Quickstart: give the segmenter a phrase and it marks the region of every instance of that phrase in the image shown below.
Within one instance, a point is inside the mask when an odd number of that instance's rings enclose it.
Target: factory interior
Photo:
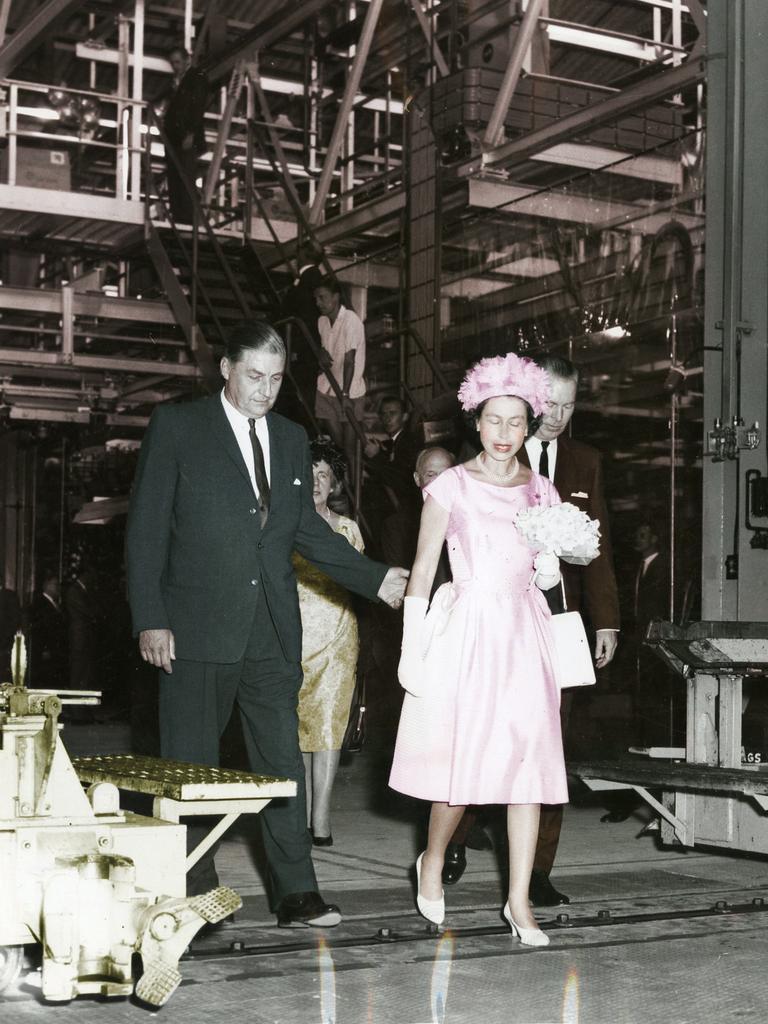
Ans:
[[[2,571],[0,713],[0,1022],[138,1023],[161,1008],[164,1021],[282,1024],[674,1024],[764,1020],[768,909],[768,228],[768,4],[763,0],[0,0],[0,567]],[[365,731],[345,744],[332,796],[333,844],[312,848],[320,891],[344,911],[338,928],[277,928],[257,813],[271,800],[290,800],[296,784],[250,774],[236,722],[222,736],[221,767],[173,774],[160,757],[157,672],[141,660],[126,594],[126,519],[142,441],[155,408],[184,404],[221,390],[220,362],[229,331],[242,320],[267,319],[286,340],[289,362],[275,410],[318,435],[313,396],[323,350],[293,300],[306,263],[338,283],[344,303],[364,322],[367,391],[338,508],[359,523],[367,553],[381,560],[381,501],[398,499],[376,483],[374,451],[388,439],[381,404],[398,400],[413,452],[438,445],[460,460],[472,438],[455,393],[472,363],[504,354],[565,357],[580,370],[570,436],[599,451],[621,617],[616,657],[573,695],[565,747],[569,794],[552,881],[569,901],[534,910],[550,945],[538,950],[513,941],[500,915],[507,861],[503,814],[486,806],[460,879],[444,891],[449,916],[439,928],[416,914],[414,863],[426,835],[427,805],[387,786],[400,709],[398,612],[355,601],[361,639],[353,712],[364,711]],[[219,874],[233,901],[202,918],[186,897],[184,817],[212,819]],[[166,133],[179,50],[207,83],[192,160]],[[646,609],[639,600],[648,535],[665,578]],[[146,967],[165,963],[173,981]],[[46,598],[58,616],[39,618]]]

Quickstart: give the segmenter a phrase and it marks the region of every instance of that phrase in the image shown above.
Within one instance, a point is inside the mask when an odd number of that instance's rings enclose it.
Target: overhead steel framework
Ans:
[[[5,97],[7,159],[0,187],[0,234],[13,250],[5,282],[30,284],[30,250],[40,255],[34,283],[52,287],[110,265],[121,297],[141,303],[154,290],[142,240],[145,223],[164,223],[155,190],[162,172],[163,149],[146,111],[168,81],[167,41],[184,40],[195,50],[214,86],[206,121],[205,214],[219,239],[253,245],[279,290],[289,281],[297,243],[309,236],[325,248],[329,264],[349,283],[374,332],[380,322],[403,327],[400,362],[381,359],[380,385],[398,384],[427,405],[435,390],[430,359],[457,366],[473,353],[458,338],[470,318],[483,335],[511,337],[531,326],[520,314],[537,290],[553,295],[552,308],[536,307],[545,321],[574,303],[567,280],[580,277],[580,301],[608,306],[610,286],[589,285],[589,263],[577,250],[598,220],[601,232],[624,238],[625,262],[638,258],[637,241],[658,229],[666,211],[695,233],[701,219],[693,189],[679,179],[697,143],[683,141],[702,127],[694,91],[705,75],[705,10],[700,0],[470,0],[349,0],[259,4],[255,22],[252,5],[232,0],[203,4],[187,0],[173,8],[152,0],[132,0],[115,18],[97,4],[47,0],[31,17],[20,0],[4,0],[0,11],[8,26],[0,51]],[[47,92],[63,80],[72,105],[90,98],[100,116],[88,129],[46,104]],[[96,348],[106,376],[141,396],[123,363],[133,356],[126,350]],[[8,353],[35,346],[34,333],[9,304],[3,340]],[[32,182],[30,160],[44,150],[61,155],[68,175]],[[569,230],[574,253],[558,255],[543,238],[553,230]],[[68,352],[53,350],[63,369],[76,370]],[[519,238],[523,228],[538,239],[536,254]],[[417,223],[432,243],[414,250]],[[415,134],[424,129],[427,149],[414,148]],[[194,336],[192,321],[179,323],[187,341]],[[135,398],[130,405],[137,416],[147,412]],[[560,324],[553,340],[573,335]],[[188,355],[192,366],[200,349],[192,343]],[[42,75],[41,52],[53,55]],[[24,386],[35,386],[26,367]]]

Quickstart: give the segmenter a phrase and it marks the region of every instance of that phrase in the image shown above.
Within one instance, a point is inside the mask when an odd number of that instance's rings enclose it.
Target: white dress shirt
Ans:
[[[534,436],[526,439],[524,443],[531,468],[534,472],[538,472],[542,450],[542,443],[540,439]],[[554,482],[557,453],[557,439],[549,442],[547,450],[548,460],[548,478]]]
[[[354,370],[348,397],[352,399],[364,396],[366,392],[364,377],[366,357],[366,346],[364,325],[355,312],[341,305],[333,325],[327,316],[320,316],[318,320],[318,329],[323,347],[330,356],[332,361],[331,370],[340,387],[343,387],[343,375],[345,356],[350,351],[355,351]],[[321,373],[317,380],[317,390],[323,394],[336,396],[325,373]]]
[[[259,497],[258,487],[255,479],[253,448],[251,443],[250,434],[249,418],[241,413],[230,403],[222,388],[221,399],[223,408],[234,434],[247,468],[255,495]],[[255,432],[260,442],[264,456],[265,468],[267,479],[271,486],[271,478],[269,436],[266,416],[255,418]]]

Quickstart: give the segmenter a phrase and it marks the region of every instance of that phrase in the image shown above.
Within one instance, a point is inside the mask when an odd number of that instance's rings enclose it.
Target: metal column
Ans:
[[[759,422],[764,434],[759,448],[719,462],[705,455],[703,489],[702,619],[768,621],[768,551],[750,548],[751,533],[744,528],[747,496],[744,476],[750,469],[766,474],[766,424],[768,309],[765,284],[768,277],[768,207],[765,202],[765,169],[768,164],[768,125],[764,113],[768,105],[768,7],[763,0],[711,0],[708,6],[708,86],[706,274],[704,388],[704,438],[718,419],[724,425]],[[768,529],[768,518],[759,522]]]

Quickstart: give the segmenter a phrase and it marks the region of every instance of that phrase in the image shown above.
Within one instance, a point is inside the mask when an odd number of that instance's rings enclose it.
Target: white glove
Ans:
[[[561,577],[560,564],[559,558],[553,552],[541,552],[534,558],[534,570],[535,568],[534,581],[536,586],[543,591],[549,590],[560,582]]]
[[[423,654],[423,629],[429,601],[425,598],[408,596],[403,601],[403,632],[400,661],[398,667],[398,678],[402,687],[414,696],[421,696],[425,686],[425,678]]]

